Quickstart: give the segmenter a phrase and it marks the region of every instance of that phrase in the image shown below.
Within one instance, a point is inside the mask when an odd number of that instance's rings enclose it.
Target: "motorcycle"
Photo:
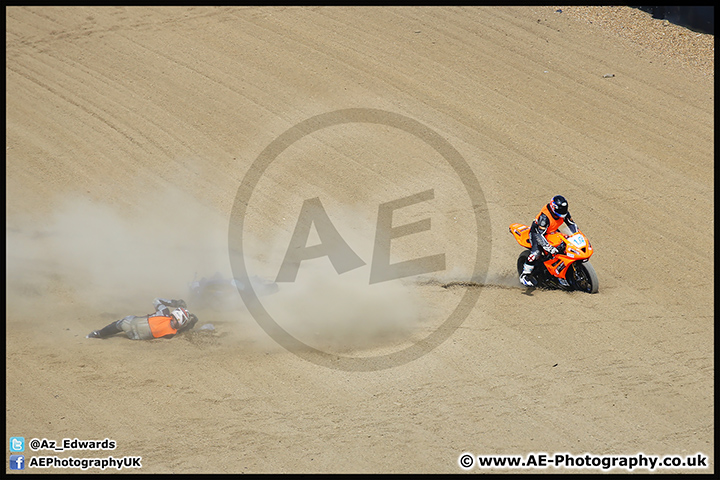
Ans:
[[[225,278],[217,271],[212,277],[203,277],[197,281],[197,272],[193,281],[188,284],[189,291],[188,298],[188,303],[195,308],[211,308],[219,310],[231,308],[233,304],[233,300],[237,300],[238,290],[244,290],[249,286],[244,284],[240,280],[233,278]],[[253,275],[249,279],[251,286],[258,295],[269,295],[278,292],[279,288],[277,283],[264,279],[258,276]]]
[[[589,260],[594,251],[587,237],[580,231],[574,234],[558,232],[545,235],[550,244],[558,249],[558,254],[552,255],[541,249],[541,258],[537,263],[532,275],[540,287],[561,289],[568,291],[580,291],[588,293],[597,293],[599,288],[597,275]],[[509,226],[510,231],[519,245],[528,249],[520,253],[517,262],[518,275],[522,275],[523,267],[530,253],[531,245],[529,235],[531,227],[518,223],[514,223]]]

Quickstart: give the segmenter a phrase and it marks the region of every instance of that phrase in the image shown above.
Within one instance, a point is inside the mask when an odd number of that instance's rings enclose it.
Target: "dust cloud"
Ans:
[[[365,264],[344,273],[338,273],[328,255],[302,260],[295,281],[278,282],[278,293],[259,299],[263,307],[277,324],[296,339],[310,347],[330,353],[348,353],[359,354],[377,347],[387,347],[409,341],[414,333],[426,325],[426,310],[422,293],[410,279],[397,279],[373,284],[369,282],[375,234],[374,220],[359,209],[346,205],[333,210],[333,224],[343,239]],[[245,256],[249,275],[255,273],[264,278],[276,279],[289,245],[292,228],[285,231],[275,229],[271,237],[260,239],[248,233],[245,243]],[[309,248],[323,243],[313,226],[305,246]],[[395,251],[391,263],[416,257],[417,253]]]
[[[303,266],[295,282],[281,283],[279,293],[264,301],[266,309],[277,323],[297,339],[312,347],[327,351],[343,352],[386,345],[406,339],[422,324],[422,301],[410,286],[404,284],[398,280],[370,285],[367,278],[368,270],[364,268],[338,275],[332,267],[323,263],[323,258],[309,261]]]
[[[151,191],[132,208],[118,208],[82,197],[68,197],[62,200],[48,217],[39,221],[15,216],[8,220],[6,233],[7,245],[6,289],[9,309],[36,310],[39,298],[54,300],[44,303],[54,305],[83,304],[94,311],[141,315],[152,311],[152,299],[156,297],[183,298],[188,292],[189,284],[196,275],[209,275],[217,271],[230,275],[227,251],[227,221],[215,211],[183,193],[168,186],[168,189]]]
[[[7,223],[6,286],[9,314],[38,314],[40,309],[61,314],[64,307],[80,307],[89,315],[112,319],[131,314],[142,315],[152,312],[151,300],[156,297],[187,298],[191,281],[216,275],[226,279],[233,278],[228,252],[228,218],[186,194],[170,188],[152,193],[132,207],[117,207],[82,197],[66,197],[48,217],[39,221],[15,216]],[[422,324],[422,301],[413,286],[401,280],[369,285],[369,265],[339,276],[326,256],[302,262],[296,282],[278,283],[278,292],[260,296],[260,300],[280,326],[299,340],[315,348],[338,351],[378,346],[405,339]],[[227,308],[212,316],[212,310],[198,312],[202,323],[217,318],[252,321],[237,292],[230,291],[234,296],[230,313]],[[281,258],[288,245],[282,237],[262,257]],[[270,273],[261,276],[264,280],[275,281],[277,262]],[[356,247],[367,240],[348,237],[349,243]],[[369,263],[371,250],[356,248]],[[266,240],[247,240],[251,243],[267,245]],[[267,346],[255,333],[252,340]],[[248,248],[245,255],[253,256],[253,249]]]

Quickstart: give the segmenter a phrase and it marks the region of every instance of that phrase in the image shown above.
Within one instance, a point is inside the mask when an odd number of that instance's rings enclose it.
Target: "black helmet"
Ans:
[[[549,205],[552,212],[556,215],[560,217],[565,217],[568,212],[568,202],[564,197],[560,195],[555,195],[552,199]]]

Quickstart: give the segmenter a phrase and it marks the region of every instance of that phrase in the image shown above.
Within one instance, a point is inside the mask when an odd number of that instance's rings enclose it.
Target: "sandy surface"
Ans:
[[[700,33],[672,23],[667,20],[653,19],[651,14],[635,8],[611,6],[564,6],[555,8],[555,12],[577,20],[584,24],[592,31],[599,31],[626,39],[657,56],[656,60],[664,64],[669,62],[674,66],[699,72],[706,76],[714,77],[714,35]]]
[[[459,455],[524,455],[535,452],[607,455],[707,455],[714,472],[714,270],[714,115],[713,38],[685,31],[683,48],[702,39],[705,64],[653,46],[626,32],[677,31],[627,7],[580,12],[571,7],[413,8],[6,8],[6,180],[7,194],[6,436],[115,440],[115,451],[24,452],[81,458],[141,456],[143,473],[388,472],[460,473]],[[183,297],[194,275],[229,274],[229,221],[242,205],[248,269],[274,279],[304,202],[315,197],[363,266],[338,276],[326,257],[304,261],[295,283],[280,283],[280,292],[259,298],[263,306],[291,335],[324,352],[321,362],[282,347],[259,326],[237,294],[219,309],[189,305],[212,330],[148,342],[85,339],[87,333],[127,314],[149,314],[154,296]],[[596,295],[520,289],[513,266],[521,249],[508,232],[510,222],[529,222],[544,202],[557,192],[567,196],[573,216],[593,243],[600,290]],[[350,108],[390,111],[436,132],[471,168],[459,175],[427,138],[380,123],[355,122],[331,126],[300,137],[268,164],[245,205],[235,203],[241,182],[259,171],[256,159],[277,137],[312,116]],[[392,240],[392,262],[444,254],[444,270],[368,285],[379,205],[430,189],[434,197],[394,211],[393,226],[431,219],[430,229]],[[385,368],[381,358],[423,343],[435,331],[448,338],[411,361]],[[442,323],[469,297],[477,299],[457,330]],[[484,275],[478,285],[442,287],[471,278],[478,250]],[[589,20],[619,13],[632,18],[619,33],[616,23]],[[473,203],[464,185],[476,177],[484,201]]]

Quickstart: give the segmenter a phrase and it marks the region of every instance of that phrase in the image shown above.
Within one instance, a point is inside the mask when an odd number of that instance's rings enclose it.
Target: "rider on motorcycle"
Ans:
[[[540,248],[552,255],[558,254],[558,249],[550,244],[545,236],[555,232],[565,223],[572,234],[577,233],[578,228],[572,219],[569,213],[567,200],[561,195],[555,195],[549,203],[544,206],[531,224],[529,237],[531,244],[531,250],[526,262],[523,266],[523,270],[519,279],[522,284],[526,286],[534,286],[538,283],[531,275],[541,256]],[[568,282],[560,278],[560,282],[564,285]]]

